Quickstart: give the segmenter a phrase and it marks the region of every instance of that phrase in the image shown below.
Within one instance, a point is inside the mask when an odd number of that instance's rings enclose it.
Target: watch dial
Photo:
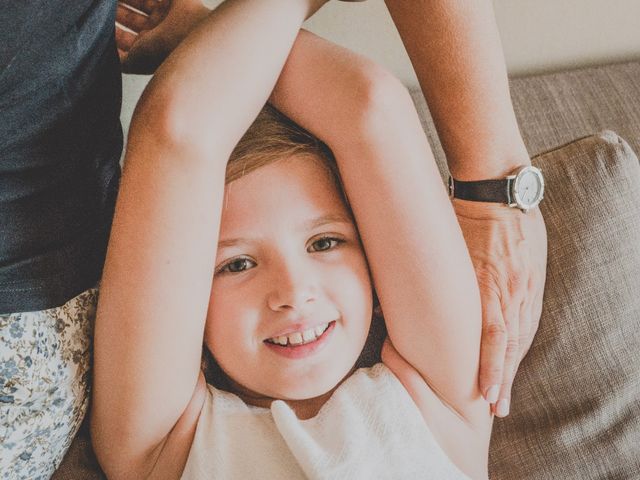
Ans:
[[[541,188],[541,184],[538,176],[534,173],[529,171],[530,172],[525,172],[520,181],[518,187],[518,192],[522,202],[526,205],[531,205],[538,199]]]

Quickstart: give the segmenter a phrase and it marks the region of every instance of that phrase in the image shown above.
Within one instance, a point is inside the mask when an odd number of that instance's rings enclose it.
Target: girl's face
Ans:
[[[205,330],[205,341],[221,368],[249,396],[297,400],[317,397],[331,390],[350,372],[363,348],[370,326],[372,311],[372,287],[367,263],[356,228],[329,173],[318,159],[306,156],[283,159],[260,168],[226,186],[212,292]]]

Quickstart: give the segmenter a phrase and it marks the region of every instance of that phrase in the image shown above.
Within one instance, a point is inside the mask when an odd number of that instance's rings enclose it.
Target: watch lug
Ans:
[[[507,203],[509,207],[512,207],[517,205],[513,202],[513,196],[512,191],[514,183],[515,176],[509,176],[505,179],[507,179]]]

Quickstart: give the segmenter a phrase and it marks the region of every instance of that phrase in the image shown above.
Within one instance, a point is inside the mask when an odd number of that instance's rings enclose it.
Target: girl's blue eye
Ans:
[[[253,262],[246,258],[239,258],[235,260],[228,263],[217,272],[222,273],[228,272],[231,273],[239,273],[244,271],[249,268],[247,264]]]
[[[255,262],[247,258],[237,258],[220,268],[217,272],[218,274],[231,273],[241,273],[255,266]],[[331,250],[340,244],[345,242],[345,240],[332,237],[323,237],[318,239],[311,244],[311,252],[318,252]]]
[[[314,251],[324,251],[329,250],[333,248],[339,244],[344,242],[344,240],[338,238],[330,237],[323,237],[313,242],[312,246],[317,246],[318,248]]]

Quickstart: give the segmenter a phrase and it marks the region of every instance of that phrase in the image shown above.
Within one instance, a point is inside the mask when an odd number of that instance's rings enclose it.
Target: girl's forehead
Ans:
[[[239,229],[254,228],[260,225],[284,224],[290,226],[311,222],[320,217],[332,216],[350,220],[350,216],[343,202],[330,172],[320,162],[307,159],[293,159],[274,162],[258,169],[228,184],[225,189],[225,197],[223,201],[222,222],[221,229]]]

